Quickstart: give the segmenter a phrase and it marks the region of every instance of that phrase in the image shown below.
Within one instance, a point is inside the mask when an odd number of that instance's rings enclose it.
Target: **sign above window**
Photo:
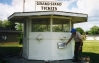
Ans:
[[[63,3],[64,2],[51,1],[35,1],[35,11],[63,11],[61,10]]]

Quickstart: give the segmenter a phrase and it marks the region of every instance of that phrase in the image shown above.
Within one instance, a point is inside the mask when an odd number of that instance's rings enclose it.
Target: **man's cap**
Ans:
[[[70,32],[72,33],[76,32],[76,29],[72,28]]]

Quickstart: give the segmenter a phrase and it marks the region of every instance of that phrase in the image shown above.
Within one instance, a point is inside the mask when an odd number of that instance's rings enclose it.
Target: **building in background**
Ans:
[[[20,34],[22,31],[14,30],[0,30],[0,42],[18,42],[18,38]]]

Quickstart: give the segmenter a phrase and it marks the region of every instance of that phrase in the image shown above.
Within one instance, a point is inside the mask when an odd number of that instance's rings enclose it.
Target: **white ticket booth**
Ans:
[[[39,12],[16,12],[12,14],[12,15],[8,17],[9,20],[13,22],[20,22],[24,23],[24,27],[23,31],[24,29],[23,44],[23,57],[29,60],[42,60],[46,61],[61,60],[72,59],[74,55],[74,43],[73,39],[67,46],[65,44],[68,40],[70,38],[71,34],[70,31],[72,27],[73,29],[73,24],[76,23],[87,22],[87,18],[88,16],[87,14],[77,13],[68,12],[56,11],[39,11],[41,12],[37,11]]]

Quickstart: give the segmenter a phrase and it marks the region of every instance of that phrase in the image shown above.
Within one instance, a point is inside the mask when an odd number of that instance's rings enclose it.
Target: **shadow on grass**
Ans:
[[[0,57],[3,58],[11,56],[18,55],[22,49],[22,47],[0,47]]]
[[[99,63],[99,54],[88,52],[83,52],[83,56],[89,56],[91,60],[91,63]]]
[[[0,47],[0,57],[4,58],[8,57],[12,55],[12,56],[17,55],[19,54],[22,49],[22,47]],[[91,63],[99,63],[99,54],[97,53],[98,54],[94,53],[88,52],[83,52],[83,56],[89,56],[91,60]]]

